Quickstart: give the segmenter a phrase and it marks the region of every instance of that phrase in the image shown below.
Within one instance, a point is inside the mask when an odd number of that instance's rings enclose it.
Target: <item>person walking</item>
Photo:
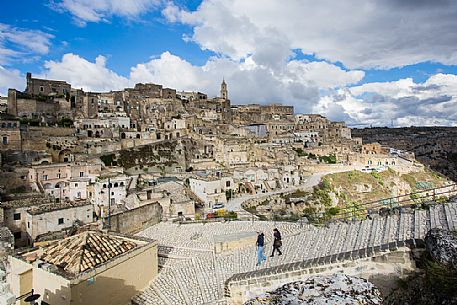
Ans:
[[[257,231],[257,239],[256,243],[257,249],[257,265],[255,266],[259,266],[261,262],[262,261],[266,261],[266,258],[264,254],[264,244],[265,240],[263,232],[259,231]]]
[[[282,255],[280,248],[282,246],[282,242],[281,235],[278,229],[276,227],[273,231],[273,235],[274,239],[273,244],[273,248],[272,253],[270,257],[274,257],[275,249],[279,254],[277,255]]]

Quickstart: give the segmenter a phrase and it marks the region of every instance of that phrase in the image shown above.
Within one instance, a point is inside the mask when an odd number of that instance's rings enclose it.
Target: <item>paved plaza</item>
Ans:
[[[161,269],[157,277],[146,290],[134,297],[133,301],[137,304],[226,304],[224,300],[224,282],[232,275],[293,262],[303,261],[312,258],[341,253],[398,241],[404,241],[410,239],[423,239],[430,228],[457,229],[457,202],[433,206],[428,210],[405,210],[390,216],[377,216],[370,220],[347,223],[336,223],[322,227],[289,223],[254,221],[237,221],[221,223],[191,224],[160,223],[143,231],[137,235],[159,240],[159,262]],[[218,254],[214,253],[214,242],[216,237],[242,232],[254,232],[261,229],[266,235],[266,246],[267,262],[256,268],[256,246],[252,245]],[[275,227],[281,231],[283,238],[282,256],[269,257],[272,245],[272,232]]]

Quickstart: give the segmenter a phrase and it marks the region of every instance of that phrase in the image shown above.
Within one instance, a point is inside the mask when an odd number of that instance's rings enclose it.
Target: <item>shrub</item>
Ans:
[[[339,214],[340,210],[340,208],[336,207],[332,207],[328,209],[327,208],[326,213],[329,215],[334,216]]]
[[[73,121],[69,118],[62,118],[61,120],[57,122],[58,125],[62,127],[69,127],[73,125]]]
[[[327,156],[323,156],[319,157],[319,161],[329,164],[336,164],[336,156],[334,155],[331,155]]]
[[[233,211],[230,211],[226,213],[225,214],[224,218],[227,219],[237,219],[238,217],[237,213]]]

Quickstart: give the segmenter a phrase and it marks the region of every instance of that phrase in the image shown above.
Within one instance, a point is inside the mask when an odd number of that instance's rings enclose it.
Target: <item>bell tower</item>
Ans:
[[[224,78],[221,84],[220,97],[225,100],[227,100],[228,99],[228,95],[227,84],[226,85]]]

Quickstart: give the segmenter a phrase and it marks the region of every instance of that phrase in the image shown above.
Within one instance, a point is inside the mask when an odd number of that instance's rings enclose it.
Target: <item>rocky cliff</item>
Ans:
[[[389,305],[429,305],[433,304],[450,305],[457,304],[457,233],[438,229],[432,229],[427,234],[425,239],[426,251],[418,262],[420,268],[418,273],[399,283],[401,287],[396,291],[387,297],[384,304]]]
[[[348,276],[344,274],[336,274],[331,276],[317,276],[301,281],[286,284],[275,290],[267,293],[263,295],[247,301],[244,305],[259,305],[264,304],[287,305],[299,305],[303,304],[316,305],[332,304],[333,305],[358,304],[362,305],[381,304],[382,301],[379,290],[371,283],[366,280],[356,277]]]

